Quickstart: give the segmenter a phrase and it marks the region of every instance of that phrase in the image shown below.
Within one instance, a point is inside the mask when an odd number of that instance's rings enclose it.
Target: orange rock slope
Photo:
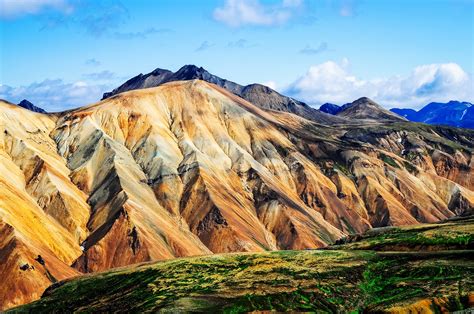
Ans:
[[[289,113],[265,111],[214,85],[201,81],[172,82],[159,87],[123,93],[87,107],[52,115],[34,113],[0,101],[0,273],[4,281],[0,288],[0,310],[34,300],[54,281],[84,272],[94,272],[138,262],[186,256],[226,252],[313,248],[324,246],[346,234],[362,232],[371,227],[431,222],[472,211],[474,202],[472,167],[473,132],[424,126],[406,122],[381,122],[365,120],[363,124],[320,125]]]

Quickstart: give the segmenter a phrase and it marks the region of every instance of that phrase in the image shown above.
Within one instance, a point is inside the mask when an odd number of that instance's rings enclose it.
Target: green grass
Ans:
[[[395,168],[400,168],[399,164],[391,157],[386,155],[382,153],[381,155],[380,153],[380,159],[386,163],[387,164]]]
[[[406,306],[422,300],[442,298],[444,308],[451,311],[466,309],[469,295],[474,293],[474,251],[467,249],[472,243],[472,217],[447,223],[373,230],[362,236],[361,241],[338,246],[338,250],[283,251],[256,253],[227,254],[179,259],[133,266],[85,276],[59,283],[48,290],[40,300],[12,310],[18,312],[62,313],[67,312],[112,312],[117,311],[140,312],[187,312],[240,313],[260,310],[316,312],[321,313],[348,312],[377,312],[397,306]],[[394,252],[382,250],[392,246],[405,244],[410,250]],[[428,246],[431,251],[418,252],[412,250],[423,246]],[[432,311],[441,310],[437,301],[430,304]],[[370,247],[383,251],[366,250]],[[452,245],[456,250],[449,251]]]
[[[379,251],[388,250],[404,251],[417,250],[451,250],[474,249],[474,217],[467,217],[442,224],[425,224],[414,226],[373,229],[362,235],[355,237],[350,236],[341,240],[333,247],[334,249],[359,250],[375,250]]]

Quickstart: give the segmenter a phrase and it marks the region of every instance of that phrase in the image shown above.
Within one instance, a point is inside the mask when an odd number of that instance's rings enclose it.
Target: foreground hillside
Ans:
[[[339,246],[337,250],[288,251],[219,255],[180,259],[152,264],[145,264],[82,277],[58,283],[47,290],[41,300],[14,310],[34,312],[54,312],[88,311],[93,312],[128,311],[195,311],[236,313],[256,310],[345,312],[360,311],[419,312],[423,310],[435,312],[460,310],[474,306],[474,262],[472,258],[474,242],[474,218],[439,224],[431,224],[393,229],[389,231],[384,229],[361,235],[362,243],[376,243],[379,250],[392,242],[407,243],[406,251],[347,250],[355,245]],[[423,247],[428,242],[432,251],[412,251],[412,243]],[[457,249],[449,251],[444,249],[453,246]]]
[[[57,114],[37,113],[0,101],[0,273],[3,283],[0,287],[0,310],[36,300],[51,283],[79,274],[96,272],[137,263],[217,253],[310,249],[323,247],[342,237],[377,227],[430,223],[456,216],[472,214],[474,207],[474,186],[473,165],[474,131],[423,125],[400,120],[374,120],[379,114],[365,115],[381,109],[369,100],[357,104],[357,114],[364,116],[363,120],[328,125],[313,122],[284,111],[265,110],[215,85],[198,80],[167,83],[159,87],[120,93],[96,104]]]

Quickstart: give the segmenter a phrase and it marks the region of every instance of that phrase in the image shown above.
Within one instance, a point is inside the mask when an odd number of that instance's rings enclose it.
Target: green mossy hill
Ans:
[[[337,241],[335,245],[331,246],[331,249],[358,250],[395,251],[420,251],[457,250],[474,249],[474,215],[467,217],[461,217],[440,223],[426,224],[422,224],[414,226],[398,227],[388,227],[372,229],[363,234],[357,234],[348,236]]]
[[[406,252],[391,252],[311,250],[305,251],[284,251],[248,254],[230,254],[180,259],[136,266],[85,276],[59,283],[49,288],[40,300],[12,310],[12,312],[53,313],[78,312],[153,312],[157,311],[182,312],[209,312],[240,313],[257,310],[335,312],[379,312],[397,306],[405,306],[424,300],[442,297],[446,300],[442,306],[432,303],[433,310],[460,310],[469,306],[468,296],[474,291],[474,263],[471,251],[431,252],[413,254]]]

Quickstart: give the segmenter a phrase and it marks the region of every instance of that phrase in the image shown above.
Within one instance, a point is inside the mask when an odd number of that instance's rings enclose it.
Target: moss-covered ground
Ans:
[[[440,244],[441,250],[411,250],[389,251],[368,249],[370,245],[348,249],[358,242],[345,244],[334,250],[283,251],[258,253],[227,254],[179,259],[133,266],[85,276],[61,282],[49,288],[40,300],[12,310],[18,312],[42,312],[55,313],[78,312],[210,312],[239,313],[260,310],[322,312],[380,312],[396,307],[406,307],[423,300],[427,301],[426,305],[432,312],[461,310],[467,308],[474,292],[474,252],[467,247],[472,244],[472,220],[467,219],[448,223],[374,231],[359,242],[370,243],[376,239],[377,245],[373,248],[380,248],[384,241],[392,241],[396,236],[404,242],[413,237],[419,242],[429,242],[430,248]],[[446,250],[453,242],[456,249]]]
[[[336,244],[331,247],[333,249],[356,250],[395,251],[425,251],[448,250],[462,250],[467,249],[474,250],[474,217],[457,218],[443,223],[421,224],[416,226],[396,227],[388,227],[372,229],[362,235],[351,235],[345,238],[338,240]]]

